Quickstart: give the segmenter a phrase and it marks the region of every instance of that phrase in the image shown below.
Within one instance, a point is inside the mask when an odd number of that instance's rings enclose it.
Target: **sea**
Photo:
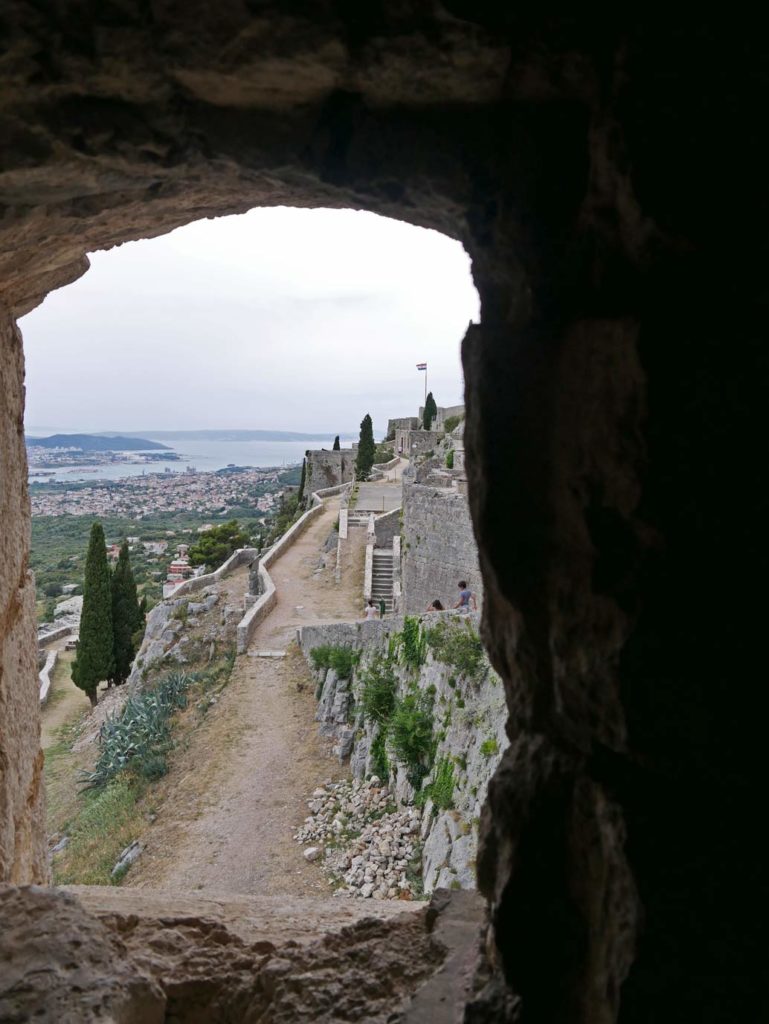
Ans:
[[[57,466],[55,470],[31,469],[30,482],[72,482],[113,480],[153,473],[181,473],[191,467],[200,472],[210,472],[231,466],[260,468],[273,467],[288,467],[300,464],[307,449],[324,447],[332,448],[333,437],[326,440],[278,441],[193,439],[173,440],[163,437],[156,439],[180,455],[180,461],[162,461],[140,464],[129,461],[95,466]],[[147,440],[157,440],[147,433]]]

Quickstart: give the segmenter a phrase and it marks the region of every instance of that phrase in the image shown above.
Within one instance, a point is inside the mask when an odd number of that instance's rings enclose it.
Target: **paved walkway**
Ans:
[[[394,468],[386,471],[384,479],[372,482],[364,482],[359,484],[358,497],[355,507],[355,511],[386,512],[401,506],[402,502],[402,474],[404,467],[408,464],[405,459],[400,459]]]

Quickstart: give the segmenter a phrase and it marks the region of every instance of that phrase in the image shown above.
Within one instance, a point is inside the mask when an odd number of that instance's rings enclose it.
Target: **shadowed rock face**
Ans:
[[[485,640],[507,687],[511,743],[490,792],[478,878],[492,910],[497,1007],[501,977],[520,999],[522,1021],[727,1021],[756,1018],[761,1004],[767,880],[760,818],[764,715],[761,628],[746,571],[760,584],[766,576],[764,467],[766,430],[758,416],[766,375],[766,275],[765,36],[748,25],[666,12],[665,23],[635,22],[617,11],[599,21],[553,18],[484,1],[380,3],[108,2],[89,8],[18,0],[0,20],[5,55],[0,66],[0,296],[8,311],[2,324],[0,702],[5,727],[0,744],[0,869],[13,881],[43,877],[30,586],[26,580],[27,534],[20,344],[11,319],[84,271],[86,251],[160,233],[197,218],[277,204],[365,207],[461,238],[472,258],[483,318],[465,337],[467,471],[484,581]]]

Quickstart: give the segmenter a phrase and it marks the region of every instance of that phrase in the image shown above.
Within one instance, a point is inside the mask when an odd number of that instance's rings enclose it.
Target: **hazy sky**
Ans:
[[[81,280],[52,294],[21,322],[26,347],[28,431],[81,431],[219,428],[274,429],[342,432],[356,430],[365,412],[371,412],[377,434],[384,432],[387,416],[415,415],[423,396],[424,378],[415,363],[428,361],[429,385],[439,406],[462,402],[462,376],[458,348],[469,321],[479,319],[478,298],[471,279],[469,259],[460,244],[437,233],[364,212],[275,208],[253,210],[246,215],[198,222],[156,239],[131,243],[91,255],[91,269]]]

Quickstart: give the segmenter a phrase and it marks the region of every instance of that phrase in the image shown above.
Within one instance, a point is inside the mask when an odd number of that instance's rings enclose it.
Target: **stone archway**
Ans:
[[[757,419],[766,367],[761,343],[767,286],[758,273],[767,234],[766,159],[758,132],[766,90],[759,73],[766,57],[760,35],[701,18],[697,28],[670,12],[664,29],[626,17],[557,19],[463,3],[256,5],[237,0],[179,6],[171,2],[112,4],[76,21],[64,2],[20,3],[4,19],[8,56],[2,68],[0,219],[1,381],[0,700],[3,716],[0,804],[0,874],[14,883],[44,878],[34,684],[32,596],[26,579],[28,511],[23,433],[23,351],[13,319],[85,270],[83,252],[154,234],[197,218],[278,203],[362,207],[460,237],[472,258],[483,318],[464,341],[470,496],[485,582],[485,636],[494,663],[506,681],[512,742],[490,793],[479,878],[490,903],[500,975],[523,998],[524,1019],[591,1021],[662,1019],[736,1020],[753,1012],[761,997],[760,928],[746,906],[766,901],[765,867],[752,824],[762,792],[761,717],[756,693],[760,627],[739,570],[764,578],[763,497],[755,476],[762,457]],[[718,839],[712,837],[711,807],[718,807]]]

